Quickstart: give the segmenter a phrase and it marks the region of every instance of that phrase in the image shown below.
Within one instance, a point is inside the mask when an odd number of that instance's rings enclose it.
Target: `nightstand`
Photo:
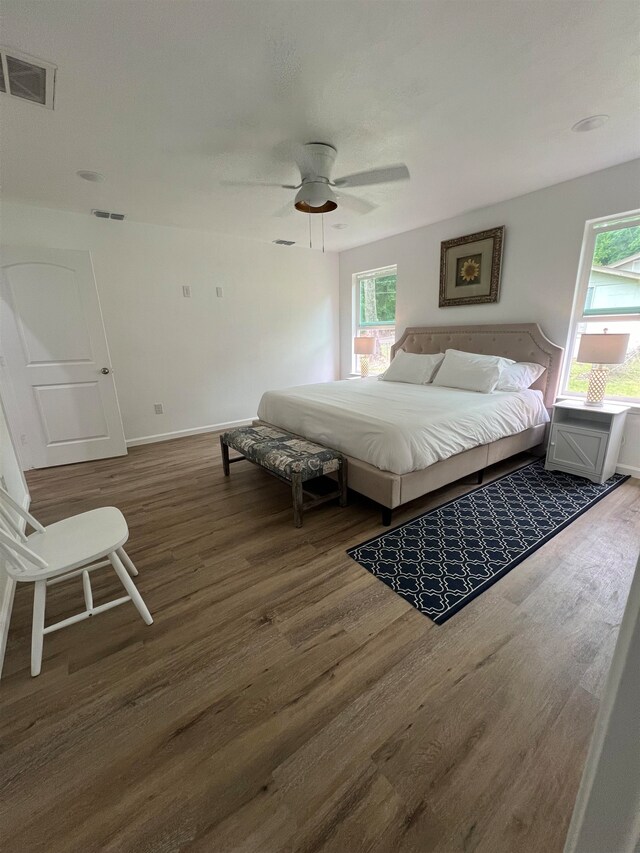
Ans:
[[[602,407],[587,407],[581,401],[565,400],[554,404],[545,468],[549,470],[558,470],[584,477],[596,483],[602,484],[614,474],[619,454],[628,406],[605,403]]]

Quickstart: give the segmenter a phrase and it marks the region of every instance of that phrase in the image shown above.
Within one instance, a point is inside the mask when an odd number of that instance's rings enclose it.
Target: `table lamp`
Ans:
[[[596,407],[602,407],[609,373],[609,365],[624,363],[630,335],[621,333],[609,334],[606,328],[603,333],[581,335],[579,348],[576,361],[580,363],[591,363],[592,367],[590,372],[587,398],[584,405]]]
[[[375,354],[376,344],[376,338],[367,336],[358,336],[354,338],[354,353],[360,356],[360,364],[361,378],[366,378],[369,374],[369,356]]]

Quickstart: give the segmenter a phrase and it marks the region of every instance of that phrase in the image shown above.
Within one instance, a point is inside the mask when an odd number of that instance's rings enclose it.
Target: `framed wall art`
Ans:
[[[501,265],[504,237],[504,226],[495,228],[448,240],[441,242],[439,306],[443,307],[489,303],[497,302],[499,297]]]

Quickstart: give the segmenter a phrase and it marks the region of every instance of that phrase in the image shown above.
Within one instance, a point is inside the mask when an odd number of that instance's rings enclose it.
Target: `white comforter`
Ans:
[[[540,391],[479,393],[425,385],[369,380],[348,380],[303,386],[265,393],[259,405],[258,416],[262,420],[313,440],[384,470],[402,474],[421,469],[463,451],[522,431],[535,425],[548,422],[549,418]]]

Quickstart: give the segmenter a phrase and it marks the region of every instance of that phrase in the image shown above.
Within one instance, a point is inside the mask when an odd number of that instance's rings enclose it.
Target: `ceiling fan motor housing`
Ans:
[[[300,173],[302,177],[302,185],[298,191],[295,202],[295,208],[302,213],[328,213],[338,207],[335,194],[329,185],[331,175],[337,152],[333,145],[327,145],[322,142],[309,142],[304,147],[304,152],[300,166]]]
[[[297,193],[295,201],[295,208],[299,211],[306,213],[325,213],[337,209],[337,201],[334,193],[329,183],[334,162],[338,151],[331,145],[320,143],[309,143],[304,146],[304,157],[301,166],[302,185]]]
[[[319,177],[329,182],[337,154],[337,149],[328,144],[322,143],[309,143],[304,146],[304,161],[301,165],[301,173],[303,181],[307,180],[314,180]]]

